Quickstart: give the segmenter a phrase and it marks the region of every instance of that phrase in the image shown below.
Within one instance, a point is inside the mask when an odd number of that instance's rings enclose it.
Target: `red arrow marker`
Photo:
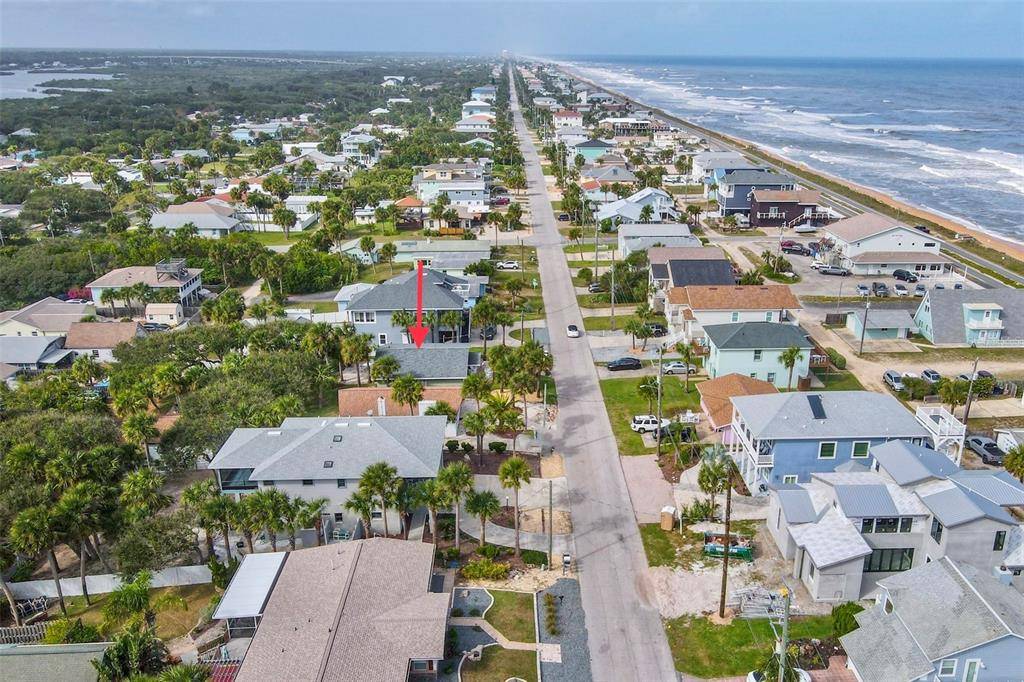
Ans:
[[[417,300],[416,319],[415,324],[408,327],[409,334],[418,349],[422,346],[429,331],[429,327],[423,325],[423,287],[424,265],[423,261],[417,261]]]

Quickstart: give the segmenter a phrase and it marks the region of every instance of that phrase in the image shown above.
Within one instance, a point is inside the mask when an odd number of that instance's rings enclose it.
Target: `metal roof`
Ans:
[[[793,524],[809,523],[817,520],[817,514],[809,494],[806,490],[798,489],[778,489],[775,493],[788,523]]]
[[[997,505],[1004,506],[1024,506],[1024,485],[1005,470],[996,471],[988,470],[963,470],[950,475],[950,479],[959,486],[976,494]]]
[[[282,552],[246,554],[231,580],[213,616],[214,621],[230,618],[253,617],[261,615],[288,553]]]
[[[886,486],[881,484],[870,484],[866,485],[836,485],[834,489],[837,501],[846,517],[864,518],[869,517],[891,517],[898,516],[898,510]]]
[[[902,440],[895,440],[870,447],[870,453],[882,468],[899,485],[913,484],[931,478],[943,479],[958,471],[959,467],[945,455],[934,450]]]
[[[949,488],[927,495],[921,496],[922,501],[932,513],[944,526],[952,527],[983,518],[987,518],[1011,525],[1015,523],[1014,519],[1000,506],[977,494],[951,484]]]
[[[808,393],[800,392],[735,397],[733,404],[756,439],[828,439],[928,437],[929,433],[897,399],[890,395],[869,391],[826,391],[820,393],[826,419],[814,419],[807,399]]]

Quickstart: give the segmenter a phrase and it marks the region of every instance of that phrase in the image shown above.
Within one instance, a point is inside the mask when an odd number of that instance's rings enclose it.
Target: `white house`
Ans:
[[[489,115],[493,114],[493,108],[490,102],[478,100],[470,100],[462,104],[461,111],[462,111],[461,116],[464,118],[480,114],[485,114]]]
[[[699,239],[691,234],[688,226],[676,223],[657,223],[653,224],[637,223],[620,224],[617,231],[618,241],[618,249],[621,257],[625,258],[635,251],[643,251],[654,246],[677,247],[700,247],[701,243]]]
[[[798,325],[797,315],[802,309],[800,302],[787,285],[780,284],[764,285],[693,285],[681,287],[673,287],[668,290],[665,305],[666,317],[673,334],[689,341],[695,340],[705,344],[704,325],[724,324],[742,322],[780,322]]]
[[[873,213],[865,213],[822,227],[832,247],[824,253],[825,258],[850,270],[855,275],[890,275],[895,269],[904,269],[914,273],[920,278],[945,278],[954,274],[954,262],[939,252],[942,242],[931,234],[909,227],[889,217]]]
[[[461,132],[477,134],[489,134],[494,132],[494,116],[489,114],[482,113],[468,116],[463,118],[454,125],[453,130],[457,132]]]
[[[583,115],[577,111],[565,110],[553,111],[552,118],[553,125],[556,130],[561,128],[574,127],[583,127]]]
[[[148,303],[145,309],[145,317],[147,322],[161,324],[166,324],[170,326],[177,326],[184,320],[183,309],[180,303]]]

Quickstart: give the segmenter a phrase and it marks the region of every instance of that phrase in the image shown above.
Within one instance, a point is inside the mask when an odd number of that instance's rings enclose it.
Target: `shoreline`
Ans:
[[[613,95],[639,108],[650,110],[668,120],[673,121],[749,153],[753,153],[779,166],[792,166],[812,176],[817,176],[857,194],[867,197],[893,210],[932,224],[951,234],[949,240],[952,246],[962,246],[954,236],[958,234],[973,238],[977,243],[1020,262],[1024,262],[1024,244],[994,235],[979,228],[967,226],[957,220],[934,212],[926,208],[896,199],[882,191],[864,186],[844,178],[822,171],[803,162],[790,159],[766,149],[756,142],[705,128],[690,122],[684,118],[658,107],[652,106],[582,75],[566,64],[558,61],[538,59],[595,88]]]

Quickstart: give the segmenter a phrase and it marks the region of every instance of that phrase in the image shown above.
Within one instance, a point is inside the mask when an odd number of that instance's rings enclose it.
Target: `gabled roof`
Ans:
[[[808,491],[802,488],[784,489],[774,491],[788,524],[801,524],[814,522],[819,517]]]
[[[674,288],[669,291],[671,302],[687,305],[696,311],[707,310],[801,310],[802,306],[787,284],[772,284],[770,285],[700,286],[685,286],[673,296],[678,289]]]
[[[724,252],[720,247],[706,246],[699,247],[653,247],[648,250],[648,263],[667,263],[673,260],[682,262],[700,260],[726,260]]]
[[[1006,287],[999,287],[992,289],[969,289],[957,290],[953,289],[929,290],[923,305],[927,303],[931,309],[931,319],[935,343],[966,344],[965,317],[965,305],[996,304],[1002,308],[1001,315],[1003,326],[1002,338],[1011,339],[1024,339],[1024,289],[1017,289]]]
[[[405,478],[433,478],[440,468],[446,418],[442,416],[394,416],[385,417],[288,418],[277,428],[240,428],[234,430],[210,464],[211,469],[253,469],[250,480],[357,479],[370,464],[383,460],[397,468],[399,476]]]
[[[745,395],[758,395],[778,393],[777,389],[772,383],[735,373],[731,373],[716,378],[701,382],[696,384],[702,402],[708,413],[709,418],[715,427],[719,428],[730,423],[732,415],[732,398]]]
[[[731,171],[725,174],[719,181],[720,184],[743,185],[764,185],[768,186],[783,185],[790,185],[794,183],[794,179],[790,176],[763,170],[751,170],[744,168]]]
[[[986,470],[961,470],[949,476],[949,479],[962,488],[978,495],[1000,506],[1024,506],[1024,485],[1005,470]]]
[[[730,261],[723,257],[716,259],[704,259],[680,260],[673,258],[669,260],[667,266],[670,285],[674,287],[679,287],[695,285],[730,285],[735,283],[735,278]],[[695,251],[702,251],[702,248],[684,247],[678,247]]]
[[[800,326],[782,323],[762,322],[743,322],[737,323],[704,326],[704,331],[713,345],[721,350],[760,349],[785,349],[794,346],[801,349],[811,349],[815,347],[809,340],[806,332]]]
[[[871,554],[872,550],[852,523],[834,508],[830,508],[818,522],[790,526],[790,532],[797,545],[807,551],[815,565],[820,569]]]
[[[420,380],[462,380],[467,376],[470,359],[469,344],[447,344],[425,344],[421,347],[406,346],[381,347],[377,352],[380,357],[390,355],[397,360],[401,368],[400,374],[411,374]],[[458,405],[451,405],[458,410]]]
[[[37,328],[46,333],[53,333],[66,332],[72,323],[80,321],[82,317],[92,314],[96,311],[91,303],[84,304],[68,303],[53,297],[47,297],[19,309],[0,312],[0,322],[14,320]]]
[[[606,149],[615,147],[614,143],[599,139],[590,139],[572,146],[573,149],[584,148],[597,148]]]
[[[581,171],[581,177],[593,179],[603,183],[636,183],[638,179],[636,175],[624,167],[617,165],[610,165],[608,166],[593,166],[586,168]]]
[[[640,223],[624,223],[619,226],[617,231],[620,236],[625,239],[648,237],[675,237],[690,236],[691,232],[687,225],[679,223],[652,223],[648,224]]]
[[[11,365],[36,365],[46,359],[47,355],[61,348],[63,339],[58,336],[0,336],[0,363]]]
[[[868,212],[838,221],[822,229],[845,242],[855,242],[898,227],[910,229],[895,219],[876,213]]]
[[[392,399],[390,387],[365,386],[338,389],[338,411],[341,416],[359,417],[366,416],[406,416],[409,411],[408,405],[401,404]],[[422,401],[445,402],[458,412],[462,401],[461,388],[457,386],[447,387],[426,386],[423,390]],[[381,400],[383,400],[384,414],[380,413]]]
[[[112,270],[86,285],[91,288],[125,288],[141,282],[155,288],[161,288],[168,287],[178,289],[184,281],[168,275],[158,274],[155,266],[133,266]],[[202,268],[187,268],[187,280],[202,274]]]
[[[867,311],[867,329],[900,329],[905,328],[916,329],[916,324],[909,311],[902,309],[889,309],[878,308]],[[864,309],[856,309],[852,313],[863,326],[865,314]]]
[[[881,444],[872,446],[869,451],[879,465],[900,486],[915,484],[930,479],[944,479],[959,470],[958,466],[945,455],[934,450],[902,440],[894,440]]]
[[[762,202],[792,203],[816,205],[820,201],[821,197],[820,191],[803,189],[797,190],[781,190],[755,189],[752,194],[755,201]]]
[[[417,305],[417,272],[413,270],[385,281],[369,290],[353,296],[348,310],[375,311],[415,310]],[[465,280],[430,269],[425,269],[423,281],[423,308],[429,310],[462,310],[464,299],[449,288],[452,283],[460,283]]]
[[[72,324],[68,332],[65,343],[65,348],[78,350],[101,349],[112,349],[121,343],[128,342],[136,338],[141,332],[139,324],[135,322],[77,322]]]
[[[939,521],[946,527],[954,527],[970,522],[985,518],[1011,525],[1015,523],[1013,517],[999,505],[984,497],[967,489],[951,484],[948,488],[926,495],[920,496],[922,501]]]

